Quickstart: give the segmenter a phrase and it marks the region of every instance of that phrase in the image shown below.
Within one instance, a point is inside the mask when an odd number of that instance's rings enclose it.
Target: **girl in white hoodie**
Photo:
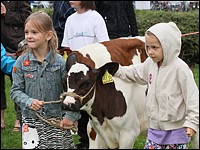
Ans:
[[[114,75],[126,80],[148,85],[148,90],[146,100],[146,106],[148,114],[149,124],[148,133],[144,149],[187,149],[190,139],[197,131],[199,127],[199,90],[195,82],[192,72],[186,63],[178,57],[181,50],[181,33],[176,24],[172,22],[167,23],[159,23],[154,25],[147,30],[145,34],[146,50],[148,57],[144,63],[127,66],[119,66],[119,70]]]

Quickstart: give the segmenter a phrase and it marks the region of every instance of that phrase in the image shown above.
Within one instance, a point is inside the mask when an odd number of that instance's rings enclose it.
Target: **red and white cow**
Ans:
[[[146,85],[141,85],[131,82],[127,82],[119,78],[112,76],[116,71],[114,62],[118,62],[122,65],[129,65],[143,62],[147,57],[145,49],[144,37],[136,37],[134,38],[121,38],[99,43],[89,45],[82,48],[77,51],[73,51],[73,53],[68,56],[66,67],[67,71],[66,78],[66,89],[68,93],[63,103],[72,109],[80,109],[86,111],[90,117],[89,125],[93,128],[95,132],[90,131],[89,135],[90,139],[90,149],[106,149],[108,148],[113,149],[132,149],[135,141],[140,134],[144,131],[146,132],[148,127],[147,120],[147,116],[145,106],[145,97]],[[94,138],[92,133],[97,133]],[[92,145],[92,138],[94,142]]]
[[[98,149],[109,148],[113,149],[118,148],[132,148],[134,143],[138,136],[142,131],[147,129],[147,120],[145,108],[145,93],[146,87],[135,83],[130,83],[116,77],[110,77],[104,75],[107,69],[109,74],[113,75],[115,72],[107,67],[106,63],[111,62],[117,62],[123,65],[129,65],[133,63],[142,63],[147,57],[144,49],[145,45],[143,41],[137,38],[128,38],[126,39],[116,39],[109,41],[89,45],[82,48],[77,51],[73,51],[73,54],[68,55],[67,64],[67,72],[66,78],[67,82],[67,91],[74,93],[64,99],[64,103],[68,105],[70,104],[77,108],[77,106],[88,113],[90,117],[90,123],[97,134],[96,135],[94,145],[92,147],[90,142],[90,148],[96,148]],[[102,84],[102,78],[110,80],[109,83]]]

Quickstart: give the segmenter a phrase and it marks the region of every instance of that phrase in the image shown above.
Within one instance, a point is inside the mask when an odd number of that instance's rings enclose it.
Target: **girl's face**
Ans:
[[[30,48],[35,50],[39,49],[37,50],[46,50],[48,46],[48,40],[50,40],[52,36],[52,32],[48,31],[50,32],[44,33],[40,32],[35,26],[33,26],[31,21],[28,21],[25,26],[25,38],[29,47]]]
[[[81,1],[69,1],[72,8],[75,8],[76,10],[81,8],[80,3],[81,5]]]
[[[158,39],[153,35],[145,35],[146,45],[146,49],[148,54],[153,61],[158,64],[159,68],[160,67],[163,61],[163,50],[161,45]]]

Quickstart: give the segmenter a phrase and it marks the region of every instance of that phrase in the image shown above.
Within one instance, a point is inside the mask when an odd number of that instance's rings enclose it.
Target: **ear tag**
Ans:
[[[67,60],[68,55],[67,54],[64,50],[64,55],[63,56],[64,60]]]
[[[107,69],[103,77],[102,76],[102,80],[103,84],[105,84],[113,82],[112,75],[110,74],[109,73]]]

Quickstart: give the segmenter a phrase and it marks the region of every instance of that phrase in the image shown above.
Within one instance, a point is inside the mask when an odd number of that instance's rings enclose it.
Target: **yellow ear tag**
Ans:
[[[103,84],[105,84],[113,82],[112,75],[110,74],[109,73],[107,69],[103,77],[102,76],[102,80]]]
[[[66,52],[65,51],[63,56],[64,60],[66,60],[68,56]]]

